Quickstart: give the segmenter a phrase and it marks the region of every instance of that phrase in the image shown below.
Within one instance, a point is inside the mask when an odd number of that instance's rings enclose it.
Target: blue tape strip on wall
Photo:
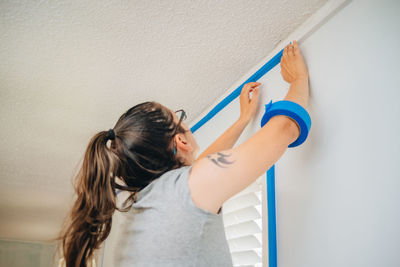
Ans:
[[[267,172],[267,197],[268,229],[268,257],[269,267],[277,267],[277,252],[276,221],[276,217],[275,194],[275,164]]]

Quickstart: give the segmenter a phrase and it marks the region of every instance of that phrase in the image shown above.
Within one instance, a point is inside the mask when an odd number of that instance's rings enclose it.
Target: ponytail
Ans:
[[[67,225],[61,233],[59,239],[62,239],[63,255],[67,267],[86,267],[88,262],[92,259],[94,251],[99,248],[102,242],[106,239],[110,232],[112,223],[112,216],[116,208],[115,175],[119,170],[118,157],[107,147],[108,131],[102,131],[94,136],[90,141],[85,153],[82,166],[76,178],[74,186],[77,198],[72,207]]]

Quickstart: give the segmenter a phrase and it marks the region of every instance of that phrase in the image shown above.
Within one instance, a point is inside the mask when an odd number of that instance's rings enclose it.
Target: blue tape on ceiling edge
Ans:
[[[278,64],[279,64],[282,56],[283,49],[278,53],[270,60],[265,64],[255,73],[243,83],[236,89],[226,97],[219,103],[205,116],[191,128],[192,134],[208,121],[212,118],[226,106],[239,96],[241,92],[244,85],[250,82],[255,82],[263,76]]]

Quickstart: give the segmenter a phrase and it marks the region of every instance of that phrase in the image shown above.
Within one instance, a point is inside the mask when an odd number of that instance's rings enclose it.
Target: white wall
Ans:
[[[278,257],[278,266],[400,266],[399,246],[400,238],[400,220],[399,209],[400,167],[398,153],[400,146],[399,134],[400,130],[400,91],[400,54],[398,50],[400,41],[400,1],[366,1],[358,0],[351,2],[305,39],[299,46],[309,68],[311,94],[309,112],[312,119],[312,127],[309,137],[302,146],[288,149],[276,166],[277,235]],[[270,100],[279,101],[286,95],[289,85],[281,78],[279,65],[259,80],[263,84],[260,108],[257,117],[244,133],[236,146],[258,131],[265,104]],[[203,150],[230,126],[239,115],[239,99],[237,98],[194,134]]]

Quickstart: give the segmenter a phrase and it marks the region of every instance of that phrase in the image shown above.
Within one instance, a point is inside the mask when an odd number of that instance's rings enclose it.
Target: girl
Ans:
[[[296,140],[300,132],[297,123],[288,117],[280,115],[270,119],[268,123],[249,139],[236,148],[232,148],[244,129],[256,112],[258,100],[258,87],[260,83],[252,82],[244,85],[240,97],[240,116],[237,122],[231,127],[196,159],[199,147],[191,131],[184,121],[186,117],[184,110],[175,112],[156,102],[145,102],[132,107],[119,118],[113,129],[97,133],[90,141],[84,156],[83,164],[76,178],[75,189],[77,197],[70,213],[70,217],[59,236],[62,241],[64,259],[67,267],[86,266],[111,231],[112,217],[115,210],[125,212],[126,216],[125,224],[121,228],[115,255],[114,266],[233,266],[224,230],[221,208],[224,202],[248,186],[264,173],[282,156],[289,144]],[[281,61],[281,75],[291,85],[285,99],[295,102],[306,108],[309,94],[308,81],[308,72],[296,42],[285,47]],[[121,208],[116,205],[116,190],[128,191],[130,195]],[[253,91],[252,99],[248,96]]]

